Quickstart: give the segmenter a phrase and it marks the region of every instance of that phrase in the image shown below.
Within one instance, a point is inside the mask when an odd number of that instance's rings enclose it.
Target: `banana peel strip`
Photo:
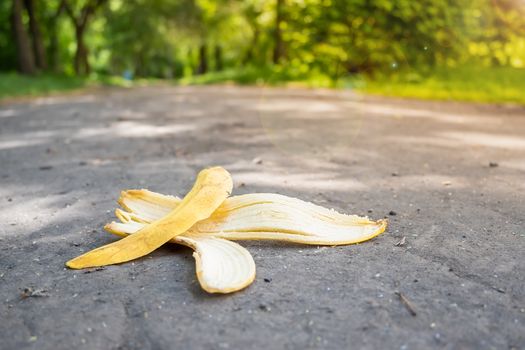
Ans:
[[[357,243],[368,240],[384,232],[387,224],[386,220],[372,221],[365,217],[342,214],[330,209],[297,199],[277,194],[261,193],[256,193],[230,197],[207,219],[197,222],[188,232],[182,235],[190,234],[195,237],[213,237],[231,240],[277,240],[304,244],[319,245],[340,245]],[[146,190],[130,190],[122,192],[119,202],[127,211],[116,209],[116,215],[123,223],[112,222],[105,227],[109,232],[117,234],[132,234],[152,221],[162,217],[166,211],[172,210],[181,202],[178,198],[160,194]]]
[[[230,174],[224,169],[220,167],[215,167],[202,170],[199,174],[193,188],[175,208],[167,211],[167,215],[157,216],[157,220],[151,221],[151,214],[159,211],[152,211],[147,208],[139,208],[141,216],[149,217],[151,223],[144,225],[134,234],[115,242],[93,250],[67,262],[67,266],[74,269],[79,269],[120,263],[132,260],[148,254],[175,237],[187,231],[197,222],[207,218],[221,205],[231,192],[233,186]],[[156,198],[154,202],[164,207],[163,198]]]
[[[256,270],[255,263],[251,255],[245,248],[234,242],[228,240],[212,237],[199,237],[187,235],[174,237],[177,243],[190,247],[194,250],[193,256],[196,262],[196,272],[199,283],[204,290],[210,293],[229,293],[237,291],[246,287],[252,283],[255,278]]]
[[[175,237],[170,240],[171,243],[175,243],[189,247],[194,250],[193,256],[196,262],[196,273],[199,283],[204,290],[210,293],[230,293],[243,289],[252,283],[255,278],[256,272],[256,268],[255,263],[251,255],[245,248],[234,242],[220,238],[199,236],[187,233]],[[118,209],[116,210],[126,214],[117,215],[124,223],[112,223],[105,226],[105,229],[114,234],[124,237],[141,229],[147,224],[141,223],[134,221],[127,221],[129,218],[126,213]]]

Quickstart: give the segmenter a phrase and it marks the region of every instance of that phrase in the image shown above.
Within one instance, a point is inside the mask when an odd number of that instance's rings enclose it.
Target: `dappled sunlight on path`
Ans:
[[[126,303],[139,299],[141,315],[149,311],[151,327],[176,329],[180,323],[168,321],[167,315],[177,315],[177,319],[195,318],[188,326],[192,332],[217,327],[207,315],[218,315],[233,328],[244,327],[231,310],[237,307],[258,310],[258,299],[272,306],[273,312],[247,314],[254,323],[264,320],[278,328],[300,323],[299,309],[307,308],[333,337],[345,337],[338,325],[352,325],[350,334],[372,340],[372,333],[361,333],[361,323],[389,325],[389,332],[404,334],[416,331],[432,339],[434,330],[419,325],[436,323],[449,340],[465,337],[453,331],[465,324],[472,325],[472,336],[490,333],[495,345],[504,344],[506,335],[516,337],[525,321],[518,310],[524,299],[523,270],[525,187],[525,110],[499,107],[381,99],[341,92],[240,87],[168,87],[105,90],[84,95],[50,97],[0,106],[0,244],[1,248],[0,285],[0,311],[20,323],[28,322],[24,312],[10,306],[20,289],[29,285],[47,287],[53,296],[41,300],[42,312],[57,329],[72,330],[65,314],[88,324],[107,314],[127,314]],[[349,213],[390,219],[388,232],[365,244],[348,247],[327,248],[318,255],[315,247],[299,248],[281,244],[246,243],[256,260],[259,276],[274,278],[271,284],[257,280],[253,286],[229,299],[210,299],[193,287],[187,287],[194,278],[189,250],[166,247],[147,258],[86,277],[63,270],[64,261],[85,251],[116,239],[102,232],[102,226],[113,219],[114,203],[122,189],[143,188],[174,195],[185,195],[200,168],[221,164],[233,174],[235,194],[276,191]],[[401,288],[421,310],[417,320],[408,320],[392,293]],[[113,328],[97,330],[108,338],[127,335],[127,325],[109,317]],[[96,299],[105,302],[87,303],[81,315],[71,316],[62,303]],[[508,324],[508,335],[491,333],[484,324]],[[394,245],[404,236],[408,243],[401,247]],[[47,335],[57,341],[61,333],[51,332]],[[13,336],[23,338],[23,326]],[[0,325],[0,334],[7,334],[6,325]],[[315,262],[304,258],[315,253]]]

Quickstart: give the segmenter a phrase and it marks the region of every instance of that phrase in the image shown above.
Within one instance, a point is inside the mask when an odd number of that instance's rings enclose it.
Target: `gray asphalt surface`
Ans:
[[[230,87],[164,87],[93,91],[74,95],[2,103],[0,113],[0,349],[497,349],[525,349],[525,110],[519,107],[408,101],[363,97],[340,92]],[[368,242],[353,246],[321,247],[262,242],[244,242],[257,264],[257,278],[249,288],[231,295],[208,295],[197,284],[191,250],[171,245],[160,249],[144,259],[88,273],[65,269],[64,261],[116,239],[101,228],[112,219],[120,189],[143,188],[170,194],[185,195],[200,168],[221,164],[234,175],[235,193],[274,192],[294,196],[348,213],[390,218],[387,232]],[[406,244],[395,246],[404,236]]]

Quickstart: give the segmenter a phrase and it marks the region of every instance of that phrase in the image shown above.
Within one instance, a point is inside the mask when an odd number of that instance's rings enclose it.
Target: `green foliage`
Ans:
[[[130,81],[118,76],[113,76],[94,74],[87,77],[78,77],[66,75],[52,74],[47,73],[34,76],[26,76],[15,73],[0,73],[0,98],[23,96],[39,96],[72,91],[92,87],[118,87],[125,88],[130,87],[145,86],[165,84],[165,81],[154,79],[137,79]]]
[[[286,69],[280,66],[264,66],[260,67],[252,66],[237,68],[232,68],[218,72],[214,72],[203,75],[185,77],[178,82],[183,85],[199,85],[223,83],[233,83],[243,85],[278,86],[288,85],[315,87],[335,87],[332,80],[327,75],[310,72],[302,72],[298,70]]]
[[[506,67],[482,67],[464,66],[448,68],[438,68],[430,70],[405,70],[384,74],[377,74],[373,77],[365,74],[354,75],[338,80],[335,85],[329,76],[318,73],[301,74],[298,72],[292,73],[274,66],[262,67],[264,68],[250,67],[239,69],[231,69],[221,72],[186,78],[181,80],[181,84],[228,84],[232,83],[244,85],[277,86],[323,87],[351,89],[355,91],[388,96],[440,100],[451,100],[481,102],[507,102],[525,105],[525,69]]]
[[[74,77],[61,75],[62,76],[47,74],[36,77],[30,77],[13,73],[0,73],[0,98],[8,97],[23,96],[27,95],[31,96],[47,94],[58,92],[72,90],[87,86],[87,81],[83,78]]]
[[[440,100],[453,100],[483,102],[505,102],[525,104],[525,69],[506,67],[484,67],[463,66],[459,67],[434,69],[430,72],[404,71],[388,76],[377,77],[373,79],[361,76],[346,80],[344,86],[368,93],[390,96]]]
[[[339,86],[360,76],[370,82],[368,91],[387,91],[374,83],[399,81],[397,88],[408,92],[404,79],[416,71],[419,76],[429,77],[431,73],[441,78],[454,67],[474,66],[481,70],[491,67],[525,68],[525,3],[521,0],[374,0],[282,0],[280,30],[276,28],[277,0],[79,0],[35,1],[50,64],[50,71],[74,75],[74,62],[78,41],[73,24],[63,7],[65,1],[78,18],[90,4],[102,4],[90,15],[85,32],[85,45],[92,70],[102,75],[178,79],[182,83],[201,83],[230,80],[243,83],[277,84],[281,82],[300,81],[308,85]],[[0,71],[12,71],[17,67],[15,44],[12,39],[9,16],[12,1],[2,1],[0,5]],[[278,65],[272,65],[272,55],[277,41],[282,42],[282,54]],[[457,88],[471,89],[458,81],[450,84]],[[459,68],[458,75],[467,74]],[[456,75],[447,77],[454,81]]]

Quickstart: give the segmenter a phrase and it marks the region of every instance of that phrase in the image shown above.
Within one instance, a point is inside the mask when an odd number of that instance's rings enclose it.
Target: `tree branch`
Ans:
[[[59,11],[63,8],[68,15],[74,23],[76,27],[85,27],[87,23],[90,18],[100,6],[107,2],[107,0],[90,0],[80,11],[80,15],[76,16],[72,8],[67,0],[62,0],[60,6]]]
[[[76,17],[68,1],[66,0],[62,0],[60,7],[60,9],[64,9],[67,15],[68,15],[75,25],[76,26],[78,26],[78,22]]]
[[[97,9],[105,3],[108,1],[106,0],[92,0],[85,5],[81,12],[80,23],[80,25],[85,26],[90,17],[92,16]]]

